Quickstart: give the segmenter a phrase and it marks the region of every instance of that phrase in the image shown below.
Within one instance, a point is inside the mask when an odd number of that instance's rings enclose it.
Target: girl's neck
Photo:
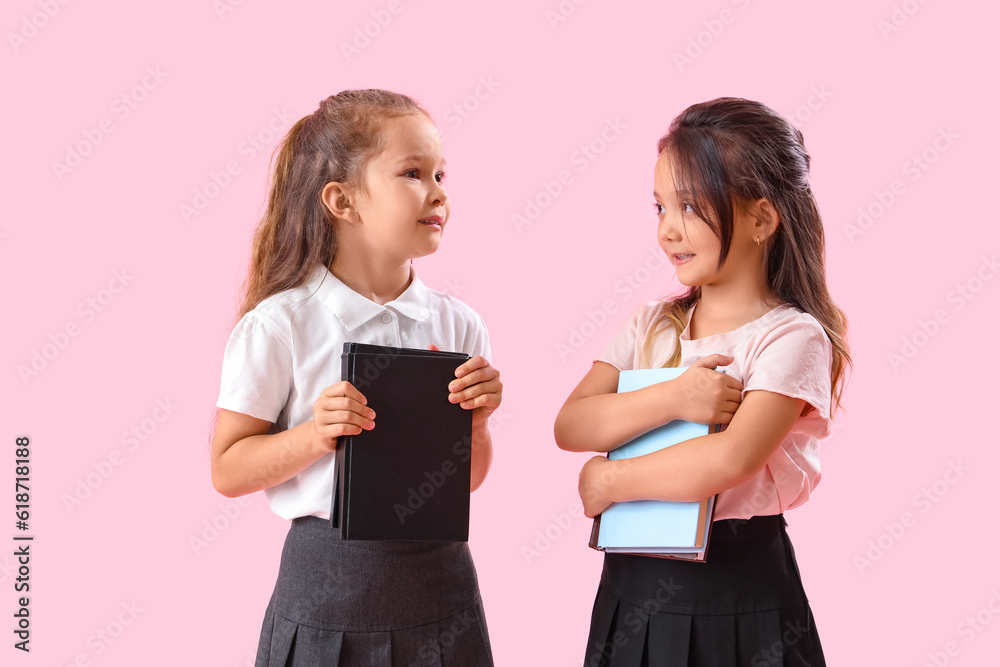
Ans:
[[[402,263],[381,258],[365,257],[364,253],[352,252],[340,246],[335,254],[331,272],[342,282],[356,292],[378,304],[383,305],[396,299],[408,288],[411,282],[410,264],[409,260]]]
[[[783,302],[767,291],[763,286],[755,285],[750,282],[739,282],[722,285],[706,285],[701,287],[701,295],[691,319],[688,332],[691,339],[703,338],[712,335],[732,331],[759,318]]]

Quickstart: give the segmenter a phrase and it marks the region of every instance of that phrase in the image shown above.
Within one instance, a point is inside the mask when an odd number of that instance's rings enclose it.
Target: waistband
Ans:
[[[724,542],[736,542],[755,539],[772,538],[781,534],[788,525],[783,514],[772,515],[754,516],[749,519],[726,519],[713,522],[711,530],[709,544]]]

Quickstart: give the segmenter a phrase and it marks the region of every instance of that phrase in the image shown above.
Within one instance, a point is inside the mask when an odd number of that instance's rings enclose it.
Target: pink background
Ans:
[[[381,87],[412,94],[428,108],[445,134],[453,214],[442,248],[417,266],[426,284],[460,297],[485,317],[505,389],[490,477],[473,498],[472,539],[497,665],[580,665],[602,556],[586,547],[591,521],[573,514],[578,470],[587,457],[559,451],[552,438],[552,419],[630,309],[676,289],[670,266],[659,266],[650,194],[656,141],[676,114],[692,103],[723,95],[758,98],[800,126],[813,157],[813,186],[826,222],[829,283],[848,316],[856,372],[846,393],[846,410],[823,450],[824,480],[809,504],[787,515],[802,572],[830,665],[985,665],[1000,647],[1000,576],[995,565],[995,519],[986,513],[996,490],[995,379],[999,235],[995,207],[997,8],[989,3],[722,1],[707,3],[438,2],[276,3],[232,0],[167,3],[12,1],[3,6],[4,176],[8,206],[0,227],[0,266],[4,312],[0,480],[0,599],[3,664],[250,666],[287,524],[270,513],[262,493],[231,501],[214,492],[209,477],[209,425],[218,392],[222,352],[235,320],[237,292],[249,260],[249,238],[263,208],[269,155],[288,125],[343,88]],[[31,436],[31,654],[14,650],[14,438]],[[511,216],[526,213],[526,198],[542,205],[534,221],[518,229]],[[55,170],[80,143],[85,154],[67,174]],[[186,222],[180,207],[194,205],[196,191],[212,197]],[[546,189],[565,169],[567,185],[546,200]],[[218,175],[231,161],[240,171],[227,179]],[[348,58],[341,44],[363,45]],[[37,373],[21,377],[36,355]],[[860,207],[873,216],[857,227]]]

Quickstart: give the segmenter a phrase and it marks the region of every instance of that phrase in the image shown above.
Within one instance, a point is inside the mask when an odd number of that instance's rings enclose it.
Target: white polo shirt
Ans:
[[[457,351],[491,358],[487,328],[476,311],[455,298],[425,287],[411,266],[411,284],[396,300],[379,305],[351,289],[323,266],[318,266],[304,285],[267,297],[237,323],[225,349],[218,407],[272,422],[269,433],[277,433],[313,419],[313,405],[323,390],[341,380],[341,355],[344,341],[424,349],[433,344],[446,351]],[[329,519],[335,478],[335,454],[331,452],[283,483],[264,490],[273,512],[286,519],[309,515]]]

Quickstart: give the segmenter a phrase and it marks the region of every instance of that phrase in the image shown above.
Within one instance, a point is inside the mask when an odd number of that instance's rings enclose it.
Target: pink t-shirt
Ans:
[[[735,361],[723,369],[742,383],[745,391],[765,390],[804,400],[816,409],[797,419],[789,434],[758,473],[740,485],[719,493],[714,520],[776,514],[803,504],[820,481],[819,440],[830,433],[832,345],[823,328],[814,317],[787,303],[775,308],[759,318],[732,331],[691,340],[687,326],[680,337],[681,351],[680,366],[687,366],[711,354],[733,355]],[[650,301],[638,307],[620,328],[598,359],[622,370],[662,366],[673,353],[677,337],[669,324],[654,338],[649,363],[640,366],[643,343],[667,305],[666,301]],[[693,307],[686,315],[689,324]]]

